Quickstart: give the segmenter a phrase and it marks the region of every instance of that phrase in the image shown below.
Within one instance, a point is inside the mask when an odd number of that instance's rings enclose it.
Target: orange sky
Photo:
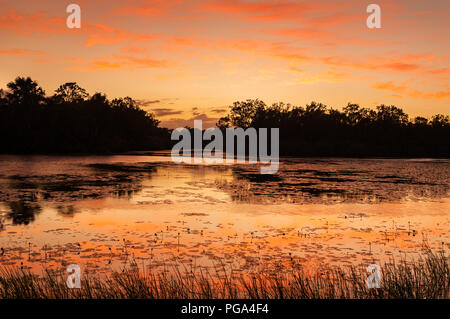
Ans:
[[[5,88],[7,83],[19,75],[32,76],[50,95],[62,82],[75,81],[92,93],[105,92],[109,98],[130,96],[141,101],[146,110],[153,111],[162,122],[162,126],[176,127],[193,124],[193,118],[203,119],[205,128],[213,125],[232,102],[249,98],[259,98],[268,103],[282,101],[302,106],[314,100],[339,108],[351,101],[371,108],[380,103],[397,105],[411,115],[449,114],[450,90],[450,1],[446,0],[338,0],[308,1],[264,0],[74,0],[70,1],[42,0],[0,1],[0,87]],[[82,11],[82,29],[67,29],[66,24],[66,6],[71,3],[80,4]],[[366,25],[368,3],[378,3],[382,10],[382,29],[368,29]]]

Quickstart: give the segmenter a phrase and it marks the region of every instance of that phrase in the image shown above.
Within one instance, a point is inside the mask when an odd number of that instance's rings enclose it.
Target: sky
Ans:
[[[86,0],[61,1],[57,0],[0,0],[0,89],[18,76],[29,76],[40,84],[50,96],[59,85],[68,82],[76,82],[90,93],[103,92],[110,98],[129,96],[137,100],[144,109],[155,114],[163,127],[175,128],[193,125],[193,119],[203,119],[203,128],[212,127],[234,101],[259,98],[269,104],[282,101],[301,107],[314,100],[339,109],[349,102],[372,108],[379,104],[396,105],[412,116],[450,113],[450,0],[303,0]],[[68,14],[65,9],[71,2],[81,6],[81,29],[69,29],[66,24]],[[369,14],[365,10],[371,2],[381,7],[381,29],[369,29],[365,23]]]

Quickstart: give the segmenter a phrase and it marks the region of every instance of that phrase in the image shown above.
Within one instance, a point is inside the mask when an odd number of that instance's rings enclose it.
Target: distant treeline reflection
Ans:
[[[47,97],[38,83],[29,78],[19,77],[12,82],[8,83],[6,92],[0,89],[0,149],[2,153],[111,153],[138,150],[170,149],[174,142],[170,140],[170,129],[159,127],[159,122],[154,115],[140,108],[135,100],[129,97],[109,100],[100,92],[91,96],[74,82],[65,83],[56,90],[54,95]],[[440,114],[427,118],[419,116],[412,119],[401,109],[395,106],[378,105],[375,110],[348,103],[341,111],[313,101],[304,108],[283,103],[276,103],[269,106],[259,99],[235,102],[230,107],[228,115],[218,120],[217,126],[222,129],[229,127],[280,128],[280,155],[366,157],[376,156],[389,157],[450,157],[450,116]]]
[[[41,213],[43,205],[52,203],[60,215],[67,217],[73,217],[78,211],[75,202],[83,200],[101,198],[130,198],[135,194],[141,192],[143,187],[142,183],[144,179],[149,179],[156,170],[155,166],[143,163],[139,163],[131,166],[118,163],[114,164],[90,164],[80,168],[80,173],[75,175],[63,174],[35,175],[14,175],[0,178],[0,201],[6,205],[7,213],[2,214],[0,209],[0,232],[2,229],[3,217],[11,221],[13,225],[27,225],[35,221],[35,216]],[[87,166],[88,170],[84,170]]]

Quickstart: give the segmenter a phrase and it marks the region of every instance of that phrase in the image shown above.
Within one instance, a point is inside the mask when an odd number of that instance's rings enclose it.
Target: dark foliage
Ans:
[[[159,121],[138,106],[134,100],[128,97],[109,101],[102,93],[96,93],[90,97],[85,90],[73,82],[67,83],[59,87],[51,97],[46,97],[44,90],[34,81],[29,78],[19,77],[7,85],[7,91],[0,90],[0,152],[5,153],[106,153],[139,150],[161,149],[169,147],[170,136],[168,130],[158,127]]]
[[[412,122],[400,107],[380,105],[374,110],[363,108],[356,104],[349,104],[340,111],[319,103],[313,102],[304,108],[282,103],[278,103],[268,106],[261,100],[248,100],[234,103],[226,117],[220,119],[216,126],[222,128],[231,127],[280,128],[280,154],[285,155],[316,156],[350,156],[354,157],[365,156],[396,157],[450,157],[450,120],[448,115],[435,115],[430,120],[423,117],[416,117]]]
[[[173,145],[168,129],[158,127],[159,122],[154,116],[141,109],[134,100],[128,97],[110,101],[100,92],[91,96],[74,82],[63,84],[56,90],[53,96],[47,97],[44,91],[36,82],[29,78],[17,77],[14,82],[8,83],[6,91],[0,90],[0,153],[109,153],[136,150],[149,150],[169,148]],[[269,106],[260,100],[247,100],[234,103],[227,117],[221,118],[217,124],[222,129],[229,127],[280,128],[280,155],[315,156],[362,156],[405,157],[450,157],[450,119],[448,115],[437,114],[430,119],[419,117],[411,120],[403,110],[394,106],[378,105],[374,111],[355,104],[349,104],[340,111],[319,103],[313,102],[305,107],[290,106],[290,104],[278,103]]]

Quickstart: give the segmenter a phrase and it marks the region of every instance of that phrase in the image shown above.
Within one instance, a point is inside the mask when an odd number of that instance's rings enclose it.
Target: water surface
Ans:
[[[260,175],[258,165],[203,165],[173,164],[168,156],[161,154],[157,156],[124,155],[120,156],[54,157],[46,156],[0,156],[0,245],[2,249],[0,263],[5,266],[18,266],[38,272],[45,268],[65,269],[68,264],[77,263],[84,269],[101,273],[133,267],[164,270],[175,264],[187,267],[224,265],[237,272],[286,271],[294,267],[319,268],[335,265],[366,264],[394,258],[416,258],[424,245],[448,252],[450,199],[450,161],[433,159],[360,159],[286,158],[280,160],[280,169],[277,175]]]

